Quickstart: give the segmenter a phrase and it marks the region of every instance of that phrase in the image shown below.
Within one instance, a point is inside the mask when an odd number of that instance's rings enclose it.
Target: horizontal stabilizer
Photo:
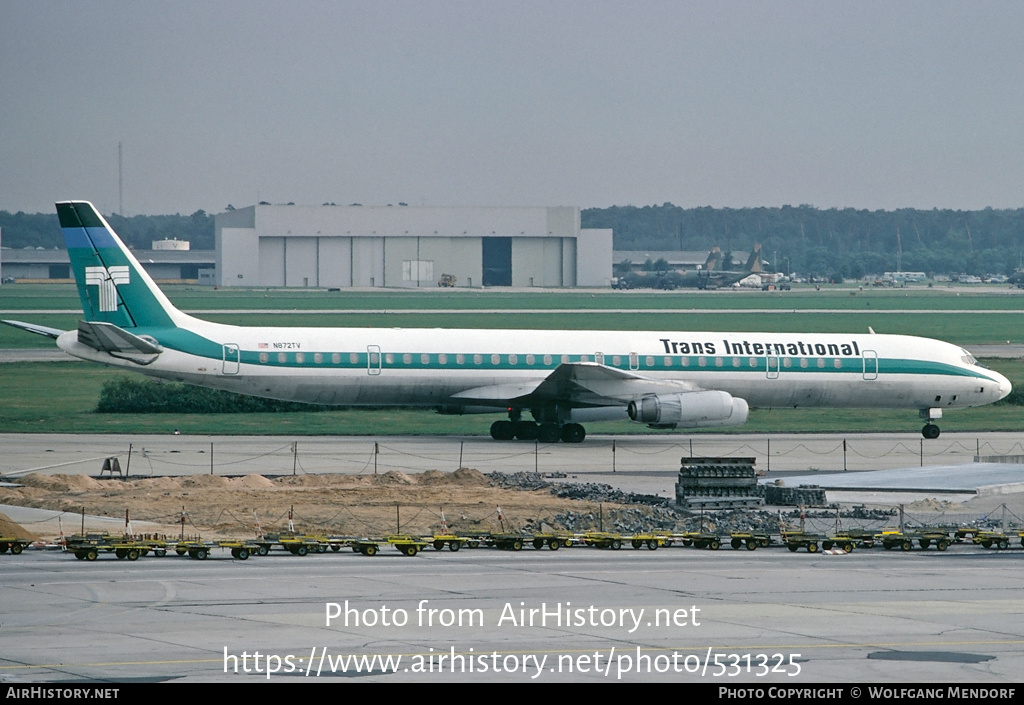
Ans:
[[[9,320],[3,320],[2,323],[33,333],[45,336],[56,340],[65,331],[48,327],[19,321]]]
[[[162,347],[151,339],[146,339],[135,335],[113,324],[94,321],[79,321],[78,330],[78,341],[82,344],[101,352],[157,355],[164,351]]]

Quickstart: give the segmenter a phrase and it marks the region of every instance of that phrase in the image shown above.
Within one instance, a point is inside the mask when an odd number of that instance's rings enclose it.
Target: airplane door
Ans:
[[[376,345],[369,345],[367,348],[367,370],[369,375],[379,375],[382,369],[381,348]]]
[[[776,355],[766,356],[766,375],[768,379],[778,379],[780,371],[780,357]]]
[[[224,344],[222,347],[222,372],[226,375],[234,375],[239,373],[240,365],[240,350],[238,344]]]
[[[863,378],[866,380],[875,380],[878,376],[878,359],[876,351],[865,350],[862,354],[863,364]]]

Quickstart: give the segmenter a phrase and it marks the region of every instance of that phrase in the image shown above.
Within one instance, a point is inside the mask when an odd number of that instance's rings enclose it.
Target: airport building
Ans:
[[[441,282],[460,287],[501,286],[526,287],[609,286],[612,274],[612,231],[608,229],[581,229],[579,207],[506,207],[308,206],[260,204],[215,215],[216,283],[221,286],[270,287],[436,287]]]

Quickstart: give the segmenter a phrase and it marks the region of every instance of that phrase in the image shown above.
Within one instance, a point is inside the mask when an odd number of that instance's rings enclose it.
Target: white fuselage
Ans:
[[[74,356],[133,369],[151,376],[272,398],[323,404],[449,406],[465,390],[502,385],[528,385],[543,379],[562,363],[596,362],[650,379],[679,381],[700,389],[723,391],[746,400],[750,407],[893,408],[950,408],[976,406],[994,402],[1010,391],[1006,378],[977,364],[963,348],[939,341],[908,336],[775,333],[417,329],[236,327],[189,318],[189,330],[207,343],[200,354],[190,345],[178,345],[153,331],[166,350],[149,364],[141,365],[80,345],[73,331],[59,338],[58,345]],[[624,417],[626,400],[612,404]]]

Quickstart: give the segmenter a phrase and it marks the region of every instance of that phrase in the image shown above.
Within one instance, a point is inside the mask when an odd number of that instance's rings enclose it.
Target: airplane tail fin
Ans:
[[[745,271],[752,273],[760,273],[764,271],[761,262],[761,244],[757,242],[754,246],[747,261]]]
[[[92,204],[85,201],[70,201],[55,203],[86,320],[90,322],[108,323],[124,329],[143,327],[176,327],[184,322],[187,316],[174,307]]]
[[[710,251],[704,265],[703,270],[706,273],[711,273],[719,264],[722,256],[720,247],[715,246]]]

